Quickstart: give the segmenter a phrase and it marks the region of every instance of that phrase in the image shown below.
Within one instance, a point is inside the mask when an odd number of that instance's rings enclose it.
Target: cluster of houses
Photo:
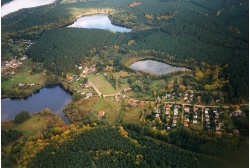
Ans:
[[[1,68],[2,71],[4,71],[11,68],[14,69],[15,69],[20,65],[22,65],[22,62],[17,60],[16,58],[18,57],[16,57],[14,58],[9,61],[5,61],[3,66]],[[28,57],[25,55],[21,57],[20,60],[24,60]]]
[[[19,83],[16,85],[12,85],[12,88],[21,87],[19,88],[26,86],[34,86],[36,84],[32,83],[26,83],[28,84],[23,83]]]
[[[8,42],[11,43],[25,44],[26,45],[25,50],[27,50],[31,45],[35,44],[36,41],[30,40],[20,40],[14,41],[13,39],[9,39]]]
[[[124,92],[131,91],[133,89],[129,87],[128,88],[124,88],[123,90]]]
[[[78,69],[83,70],[82,73],[82,75],[90,74],[95,72],[96,70],[96,64],[92,64],[94,65],[88,66],[90,67],[86,66],[84,68],[81,66],[78,67]]]
[[[193,101],[194,96],[194,92],[192,91],[191,90],[189,94],[187,91],[183,93],[179,93],[179,94],[178,96],[175,92],[170,94],[166,94],[165,98],[168,99],[176,99],[180,100],[183,99],[185,101],[189,102]],[[200,99],[200,96],[197,98]]]
[[[196,124],[198,123],[198,119],[201,120],[201,116],[199,112],[197,111],[199,110],[198,107],[193,107],[193,109],[190,107],[184,107],[184,126],[188,126],[188,123],[192,123]],[[192,116],[191,114],[192,112]]]
[[[205,108],[204,116],[205,118],[205,127],[207,128],[211,128],[211,125],[215,125],[215,129],[216,131],[220,131],[221,129],[222,123],[219,122],[219,117],[220,113],[224,113],[222,112],[218,112],[217,109],[212,109],[214,110],[207,108]]]

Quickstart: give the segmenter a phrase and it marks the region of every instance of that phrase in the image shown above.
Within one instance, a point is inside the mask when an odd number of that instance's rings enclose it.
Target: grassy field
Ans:
[[[135,107],[137,108],[132,109],[127,112],[125,112],[125,117],[124,115],[123,121],[129,123],[133,123],[137,124],[139,123],[139,119],[140,113],[138,112],[142,111],[143,113],[143,108],[139,107]]]
[[[106,116],[105,122],[106,121],[111,124],[114,124],[118,122],[120,118],[120,112],[122,107],[122,103],[120,102],[116,102],[110,98],[107,100],[103,98],[98,102],[98,103],[94,110],[97,115],[98,111],[104,111]]]
[[[106,94],[115,94],[119,92],[120,91],[115,90],[113,86],[108,82],[102,74],[100,74],[96,76],[95,74],[92,74],[87,76],[92,83],[99,89],[101,93]]]
[[[54,118],[56,116],[48,116],[32,115],[32,117],[22,123],[18,124],[16,124],[12,121],[4,122],[1,123],[1,129],[5,129],[6,130],[11,129],[21,131],[23,132],[23,136],[18,140],[22,140],[25,137],[27,137],[35,135],[39,132],[42,133],[46,130],[48,125],[50,124],[54,124],[56,126],[60,126],[64,125],[64,123],[59,117],[58,121],[55,121]]]
[[[45,82],[46,78],[44,74],[42,73],[31,75],[30,76],[30,72],[29,72],[25,71],[27,72],[17,73],[13,76],[15,77],[9,79],[9,80],[1,82],[1,87],[5,90],[9,90],[13,84],[14,85],[15,85],[19,83],[34,83],[34,84],[38,83],[43,84]]]
[[[95,106],[99,98],[100,97],[92,97],[94,98],[85,99],[81,99],[75,103],[76,106],[82,110],[82,111],[87,112],[93,109]]]
[[[122,79],[121,82],[122,82],[119,88],[118,82],[120,77],[124,77],[129,76],[131,75],[127,72],[125,71],[119,71],[121,72],[116,72],[115,71],[114,76],[116,80],[116,89],[117,87],[119,91],[121,91],[125,88],[130,87],[130,84],[127,83],[127,79]]]

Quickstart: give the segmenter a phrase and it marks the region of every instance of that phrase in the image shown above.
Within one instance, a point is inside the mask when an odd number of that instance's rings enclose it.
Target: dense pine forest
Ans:
[[[232,164],[228,161],[214,157],[184,150],[172,145],[167,144],[166,142],[148,138],[126,129],[120,126],[97,125],[95,122],[90,125],[82,125],[80,124],[68,126],[62,128],[56,127],[43,134],[39,134],[31,137],[25,142],[16,143],[13,147],[11,155],[16,159],[21,167],[205,167],[237,167],[239,164]],[[243,161],[239,165],[244,166]]]

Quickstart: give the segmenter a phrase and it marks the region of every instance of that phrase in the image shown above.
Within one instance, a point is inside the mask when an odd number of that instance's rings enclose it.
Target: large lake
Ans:
[[[177,67],[166,64],[161,62],[150,60],[147,60],[143,61],[139,61],[134,63],[130,66],[129,67],[136,70],[140,70],[153,73],[154,74],[158,75],[170,73],[174,71],[181,70],[188,70],[188,69],[181,67]]]
[[[2,17],[10,13],[18,11],[20,9],[24,8],[28,8],[40,6],[52,3],[55,0],[15,0],[8,3],[1,7],[1,17]]]
[[[112,31],[121,32],[131,32],[131,29],[128,29],[126,28],[113,25],[111,23],[110,19],[109,19],[107,14],[95,14],[93,15],[87,15],[80,18],[75,21],[72,25],[68,26],[68,27],[85,28],[90,28],[107,29]]]
[[[69,124],[69,120],[65,115],[63,112],[63,108],[69,103],[72,101],[72,97],[70,93],[65,90],[60,86],[56,86],[56,87],[49,88],[45,88],[41,89],[39,93],[34,93],[26,99],[12,99],[8,98],[4,99],[1,100],[1,121],[11,120],[14,119],[15,115],[19,113],[24,110],[26,110],[30,113],[40,112],[42,110],[46,108],[48,108],[53,112],[58,115],[63,119],[66,124]]]

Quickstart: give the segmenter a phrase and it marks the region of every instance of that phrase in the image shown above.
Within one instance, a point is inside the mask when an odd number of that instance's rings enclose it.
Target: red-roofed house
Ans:
[[[140,107],[144,107],[145,105],[145,103],[141,101],[138,106]]]
[[[104,116],[105,114],[105,112],[103,111],[99,111],[98,114],[100,116]]]

